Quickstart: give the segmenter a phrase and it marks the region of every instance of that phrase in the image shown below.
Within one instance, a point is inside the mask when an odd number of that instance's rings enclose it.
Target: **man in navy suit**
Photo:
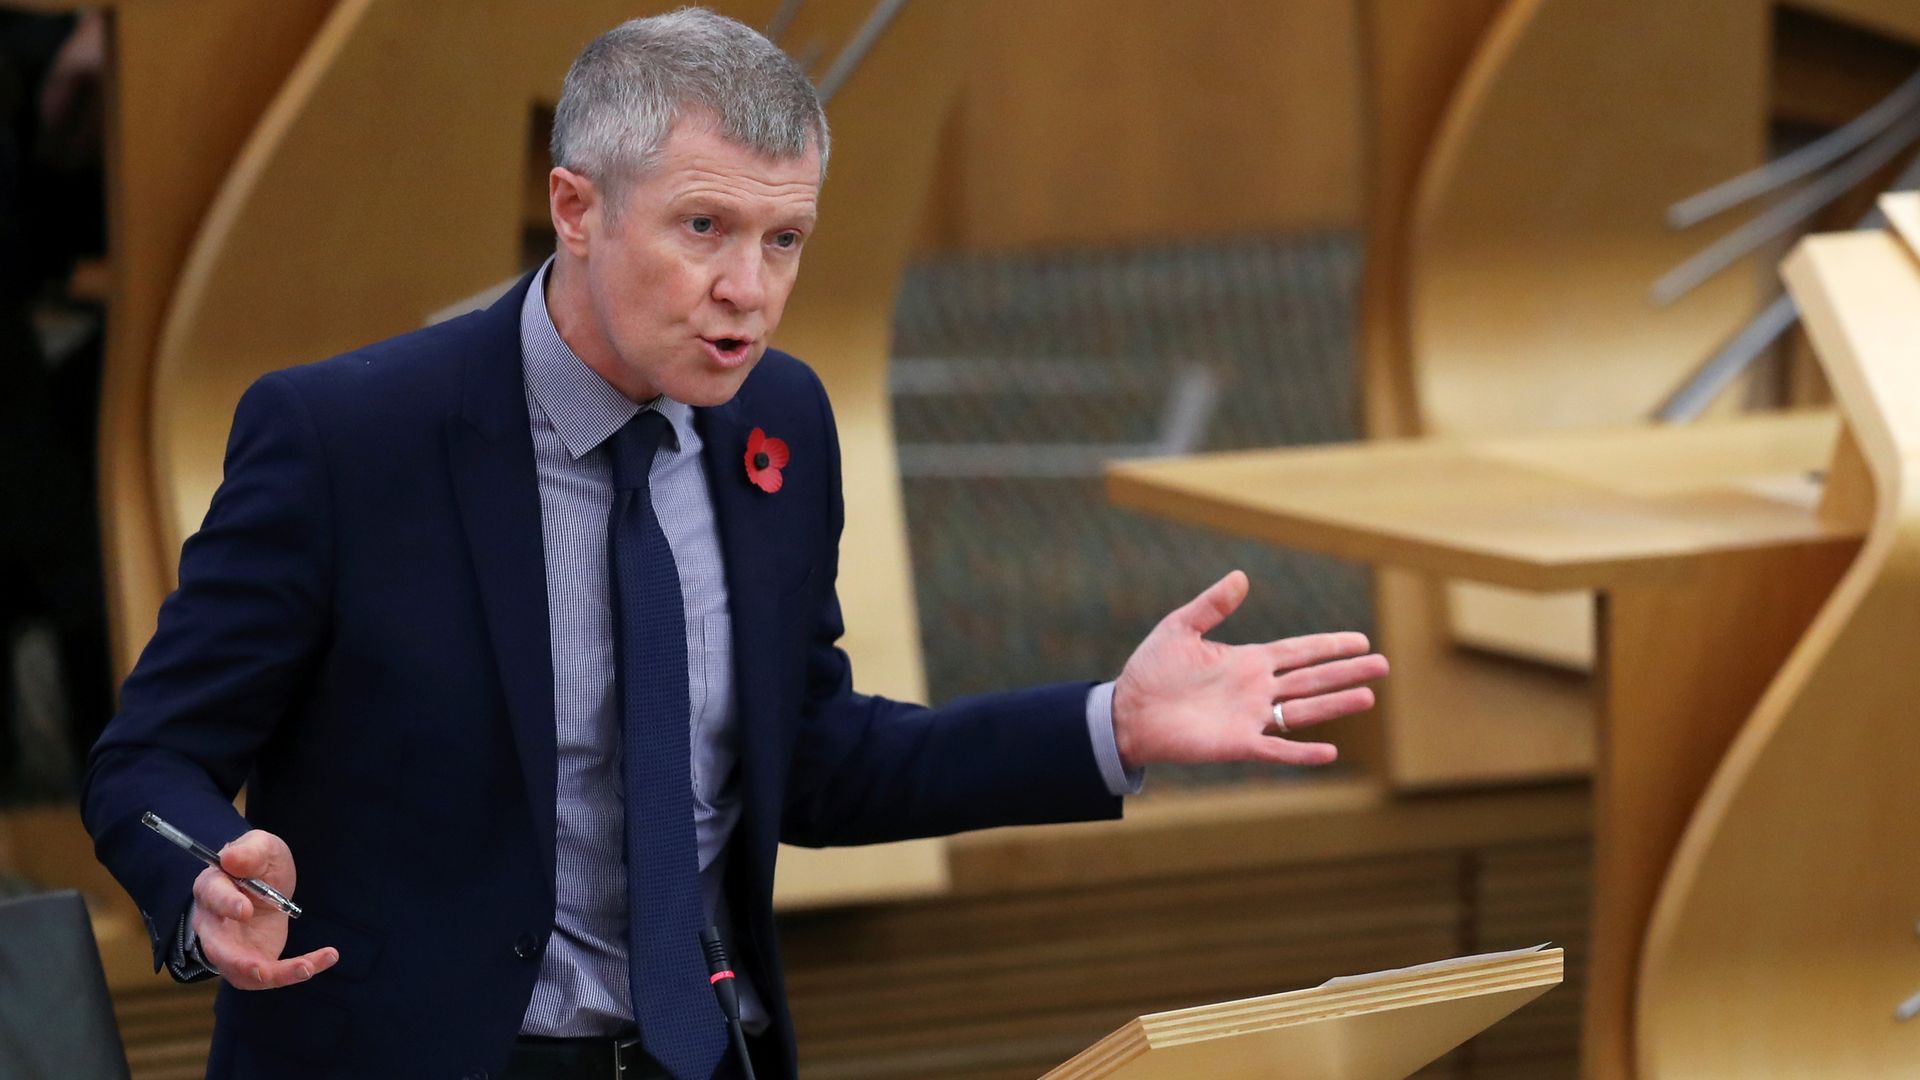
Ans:
[[[732,946],[759,1076],[794,1076],[796,1059],[770,905],[776,845],[880,842],[999,825],[1112,817],[1148,762],[1250,759],[1318,765],[1334,752],[1286,733],[1367,708],[1385,662],[1355,633],[1229,647],[1203,639],[1246,595],[1237,571],[1161,621],[1112,684],[1075,683],[965,699],[929,710],[854,691],[834,592],[841,521],[838,450],[828,399],[806,365],[769,347],[814,222],[829,133],[811,84],[779,50],[742,25],[696,9],[624,25],[592,42],[569,72],[556,119],[550,193],[557,254],[488,310],[256,382],[237,408],[221,489],[181,557],[180,580],[90,762],[83,810],[100,856],[142,907],[160,964],[183,978],[222,976],[211,1076],[485,1077],[734,1075],[695,936],[711,923]],[[223,872],[201,868],[139,826],[148,809],[222,851]],[[240,890],[228,875],[265,878],[307,909],[296,921]]]

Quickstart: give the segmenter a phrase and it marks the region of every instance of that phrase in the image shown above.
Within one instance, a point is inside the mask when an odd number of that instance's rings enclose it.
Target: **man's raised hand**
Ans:
[[[288,915],[238,886],[229,876],[261,879],[287,896],[293,896],[296,880],[294,862],[288,845],[276,835],[253,829],[231,842],[220,851],[221,869],[209,867],[195,880],[192,925],[206,959],[234,987],[247,990],[270,989],[301,982],[333,966],[339,959],[338,950],[328,946],[299,956],[282,959],[288,935]]]
[[[1203,637],[1240,606],[1250,589],[1246,575],[1237,569],[1162,620],[1132,654],[1116,683],[1112,717],[1120,756],[1129,769],[1156,763],[1201,763],[1251,760],[1301,765],[1322,765],[1334,760],[1338,751],[1331,744],[1288,739],[1274,724],[1274,705],[1281,704],[1287,734],[1373,707],[1374,695],[1364,684],[1383,677],[1389,668],[1385,657],[1370,652],[1367,636],[1356,632],[1324,633],[1237,646],[1210,641]]]

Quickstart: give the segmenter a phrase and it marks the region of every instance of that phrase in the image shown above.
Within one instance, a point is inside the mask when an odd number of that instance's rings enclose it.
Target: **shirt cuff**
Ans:
[[[1144,785],[1144,768],[1125,769],[1119,754],[1113,725],[1112,708],[1115,683],[1107,682],[1095,686],[1089,693],[1086,706],[1087,722],[1096,763],[1110,793],[1117,797],[1138,794]]]
[[[191,916],[197,908],[196,900],[181,917],[166,966],[169,974],[179,983],[195,982],[215,977],[219,974],[206,960],[191,924]]]

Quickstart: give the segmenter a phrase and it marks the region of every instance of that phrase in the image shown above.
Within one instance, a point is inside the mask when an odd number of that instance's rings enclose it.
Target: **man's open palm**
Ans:
[[[1325,633],[1238,646],[1211,641],[1203,637],[1239,607],[1250,589],[1246,575],[1237,569],[1162,620],[1133,653],[1117,681],[1113,708],[1116,739],[1123,763],[1130,769],[1154,763],[1202,763],[1246,760],[1317,766],[1335,760],[1337,749],[1328,743],[1296,741],[1283,735],[1274,723],[1274,705],[1280,704],[1288,733],[1372,708],[1375,696],[1364,684],[1386,675],[1389,666],[1382,655],[1370,653],[1367,636],[1356,632]]]
[[[294,893],[296,878],[291,850],[279,836],[260,830],[251,830],[221,850],[222,871],[209,867],[195,880],[192,924],[203,954],[224,979],[239,989],[270,989],[302,981],[334,965],[340,957],[336,949],[329,947],[282,960],[288,934],[288,917],[277,908],[243,890],[229,876],[259,878],[289,897]]]

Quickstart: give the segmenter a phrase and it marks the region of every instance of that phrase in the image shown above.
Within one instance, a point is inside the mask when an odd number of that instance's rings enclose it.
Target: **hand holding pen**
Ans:
[[[299,909],[291,900],[297,879],[291,850],[280,836],[252,829],[213,854],[215,861],[194,880],[191,925],[208,962],[230,983],[240,989],[270,989],[301,982],[333,966],[339,959],[338,950],[327,946],[295,957],[280,958],[287,941],[289,913],[277,902],[243,884],[251,878],[269,891],[278,893],[288,908]]]
[[[221,868],[220,855],[149,810],[142,815],[141,823],[165,839],[210,867]],[[302,913],[301,908],[288,897],[260,878],[234,876],[235,883],[247,891],[266,901],[291,918],[298,918]]]

